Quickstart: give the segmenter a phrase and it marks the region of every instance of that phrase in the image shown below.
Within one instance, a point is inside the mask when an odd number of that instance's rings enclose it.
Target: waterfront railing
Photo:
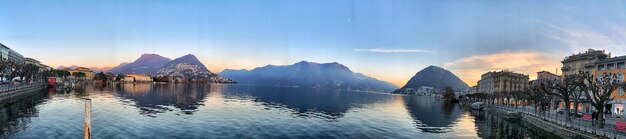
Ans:
[[[0,85],[0,94],[3,93],[20,90],[37,87],[40,87],[47,84],[44,82],[32,82],[32,83],[14,84],[8,84]]]
[[[594,121],[584,120],[582,118],[572,117],[569,122],[563,114],[559,114],[555,112],[545,111],[541,112],[537,112],[535,108],[524,106],[516,106],[507,105],[503,106],[492,106],[492,107],[508,111],[519,112],[525,115],[534,117],[553,124],[560,126],[564,128],[578,130],[590,135],[595,135],[609,138],[622,139],[626,138],[626,132],[615,130],[615,124],[608,122],[604,126],[600,128],[595,125],[600,124]],[[546,126],[545,123],[533,123],[539,126]]]

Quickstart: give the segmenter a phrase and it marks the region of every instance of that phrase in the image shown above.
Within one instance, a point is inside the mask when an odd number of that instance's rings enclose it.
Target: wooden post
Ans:
[[[88,99],[85,99],[85,118],[84,129],[84,139],[90,139],[91,137],[91,99],[87,98]]]

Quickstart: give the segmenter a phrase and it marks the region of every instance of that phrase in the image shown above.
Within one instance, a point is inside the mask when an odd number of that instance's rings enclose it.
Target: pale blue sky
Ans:
[[[529,74],[541,70],[554,71],[564,56],[591,48],[604,49],[616,55],[626,55],[626,3],[618,1],[475,1],[353,0],[176,0],[0,0],[0,42],[29,57],[36,58],[51,66],[67,65],[94,66],[114,66],[120,63],[133,61],[143,53],[155,53],[172,58],[190,53],[195,55],[213,71],[218,72],[225,68],[238,69],[244,68],[248,69],[269,64],[279,65],[290,64],[304,60],[318,62],[339,62],[358,72],[398,84],[403,84],[420,69],[430,65],[442,66],[452,70],[471,85],[480,73],[498,69],[512,69]],[[495,64],[485,63],[491,59],[507,64]],[[537,62],[537,60],[549,60],[554,62]],[[514,57],[508,61],[501,57]]]

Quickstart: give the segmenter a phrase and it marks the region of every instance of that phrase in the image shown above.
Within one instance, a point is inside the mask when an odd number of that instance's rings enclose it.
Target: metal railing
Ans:
[[[564,114],[558,114],[556,111],[552,112],[548,111],[538,112],[533,107],[523,106],[518,106],[504,105],[506,106],[498,105],[492,105],[493,109],[494,108],[516,112],[519,112],[525,115],[534,117],[553,124],[560,126],[564,128],[577,130],[589,135],[595,135],[610,138],[617,138],[622,139],[626,138],[626,132],[620,131],[614,129],[615,124],[610,122],[605,122],[604,127],[599,128],[595,125],[600,124],[594,121],[584,120],[581,118],[575,117],[571,117],[570,121],[567,120]],[[545,124],[543,123],[532,123],[535,124]],[[546,126],[544,125],[538,125],[541,126]]]
[[[13,91],[25,89],[36,87],[39,87],[47,84],[44,82],[32,82],[32,83],[14,84],[6,84],[0,85],[0,94]]]

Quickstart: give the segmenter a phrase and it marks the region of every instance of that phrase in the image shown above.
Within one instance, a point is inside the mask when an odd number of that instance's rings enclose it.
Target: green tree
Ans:
[[[100,72],[95,75],[94,80],[101,80],[108,81],[109,79],[109,78],[105,73],[101,72]]]
[[[55,75],[58,77],[63,77],[65,79],[66,77],[71,75],[72,74],[68,71],[64,70],[54,70]]]
[[[73,76],[77,78],[82,78],[86,76],[86,74],[82,72],[75,72],[71,74],[73,75],[71,76]]]
[[[446,86],[444,89],[444,90],[442,94],[444,99],[448,100],[452,100],[456,98],[456,96],[453,88],[449,86]]]
[[[120,81],[124,78],[124,74],[118,74],[115,80],[116,81]]]

